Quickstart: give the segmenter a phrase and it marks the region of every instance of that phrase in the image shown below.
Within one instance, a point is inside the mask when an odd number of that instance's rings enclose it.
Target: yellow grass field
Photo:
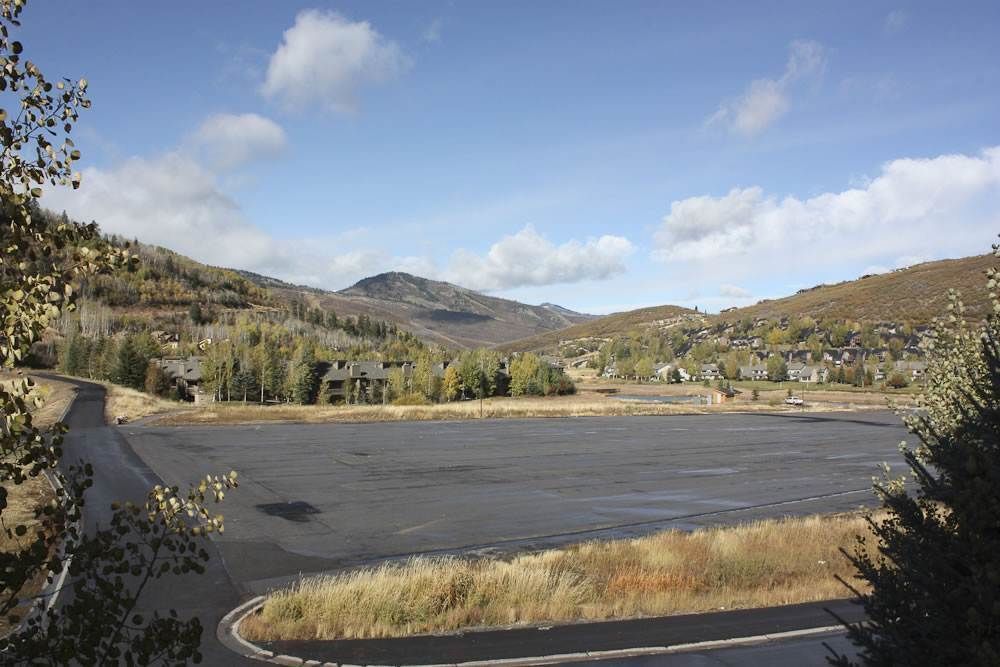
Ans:
[[[117,416],[125,416],[130,422],[146,416],[190,409],[187,404],[164,399],[126,387],[109,383],[103,383],[107,390],[105,409],[105,420],[112,424]]]
[[[692,532],[669,531],[638,539],[588,542],[505,560],[468,560],[456,558],[418,558],[345,573],[304,579],[292,588],[271,593],[260,612],[243,620],[240,632],[249,640],[282,640],[390,637],[468,629],[650,616],[772,606],[845,597],[848,591],[833,575],[851,580],[853,569],[838,548],[853,548],[856,535],[870,533],[861,515],[837,515],[754,522],[733,527],[703,529]]]
[[[155,420],[159,424],[173,425],[190,424],[223,424],[269,422],[291,422],[314,423],[404,421],[417,420],[450,420],[516,418],[603,416],[645,416],[731,412],[752,412],[800,409],[786,406],[779,400],[740,401],[719,405],[698,405],[655,403],[620,400],[595,393],[583,392],[573,396],[537,398],[493,398],[484,400],[481,413],[479,400],[415,406],[273,405],[264,406],[238,403],[217,403],[204,407],[167,414]],[[849,404],[841,397],[836,404],[810,403],[807,409],[814,411],[886,408],[885,401],[869,400]]]

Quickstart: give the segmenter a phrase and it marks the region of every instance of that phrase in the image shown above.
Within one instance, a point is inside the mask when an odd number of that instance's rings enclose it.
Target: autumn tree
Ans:
[[[767,360],[767,367],[768,377],[771,381],[778,382],[786,380],[788,375],[788,369],[787,364],[783,358],[779,355],[772,355]]]
[[[222,529],[222,519],[208,511],[207,498],[221,499],[226,489],[236,485],[234,476],[208,477],[184,495],[175,487],[154,487],[141,505],[127,503],[114,507],[109,526],[78,530],[86,490],[95,482],[91,465],[61,464],[64,423],[43,431],[33,423],[32,410],[41,400],[33,380],[22,377],[0,387],[0,522],[15,547],[0,554],[0,612],[13,630],[0,640],[0,662],[6,665],[39,664],[183,664],[201,659],[198,650],[202,629],[198,619],[182,619],[166,610],[140,614],[142,582],[190,571],[201,572],[209,553],[199,544],[206,534]],[[0,0],[0,236],[3,240],[0,267],[0,367],[8,368],[24,360],[34,342],[76,305],[74,284],[82,278],[122,269],[135,264],[129,251],[105,244],[96,225],[77,225],[43,215],[37,204],[44,187],[77,187],[81,176],[73,169],[80,155],[68,136],[82,111],[90,107],[86,80],[48,80],[11,34],[18,26],[27,0]],[[53,477],[60,492],[36,509],[37,526],[30,529],[8,513],[14,498],[24,503],[24,483],[43,474]],[[37,607],[29,586],[40,577],[53,587],[60,573],[66,573],[64,587],[70,591],[50,608]]]
[[[510,362],[510,390],[512,396],[520,396],[540,393],[540,388],[538,378],[541,367],[541,361],[536,354],[528,352],[517,356]]]
[[[460,396],[462,388],[462,380],[457,368],[453,365],[449,365],[444,371],[442,379],[441,390],[442,398],[447,401],[456,400]]]

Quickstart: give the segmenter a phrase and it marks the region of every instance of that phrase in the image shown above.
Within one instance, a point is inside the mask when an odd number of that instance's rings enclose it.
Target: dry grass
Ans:
[[[419,558],[341,574],[304,579],[292,588],[272,593],[259,613],[242,621],[240,633],[252,640],[281,640],[386,637],[487,627],[676,614],[724,609],[764,607],[844,597],[847,590],[833,576],[852,577],[852,567],[837,549],[853,545],[856,535],[869,532],[863,518],[857,514],[754,522],[734,527],[704,529],[693,532],[669,531],[638,539],[590,542],[504,560],[467,560],[455,558]]]
[[[401,406],[273,405],[269,406],[217,403],[209,406],[166,415],[156,421],[161,424],[223,424],[277,422],[320,423],[449,420],[477,419],[481,417],[479,400],[438,404]],[[652,416],[725,412],[750,412],[788,410],[780,401],[745,401],[709,406],[624,401],[596,394],[582,393],[574,396],[538,398],[491,398],[483,402],[482,417],[490,419],[601,416]],[[819,403],[809,403],[811,411],[843,410],[847,407],[862,409],[885,406],[884,401],[880,403],[825,406]]]
[[[31,477],[21,485],[3,484],[7,491],[7,506],[3,511],[3,529],[0,533],[0,553],[14,553],[24,548],[31,541],[29,537],[21,538],[8,534],[6,529],[19,525],[28,526],[28,536],[33,535],[40,524],[35,517],[35,509],[48,502],[54,497],[54,492],[48,480],[43,476]],[[77,392],[72,384],[45,379],[35,378],[38,384],[37,391],[44,402],[32,411],[35,426],[45,428],[55,423],[63,414]],[[21,597],[28,598],[37,594],[45,583],[45,575],[40,575],[22,590]],[[16,378],[11,372],[0,373],[0,382],[11,382]],[[0,636],[10,629],[5,616],[0,621]]]
[[[107,396],[105,406],[105,418],[108,423],[113,423],[117,416],[126,416],[130,422],[146,416],[188,409],[187,404],[164,399],[129,388],[109,383],[104,383],[107,390]]]

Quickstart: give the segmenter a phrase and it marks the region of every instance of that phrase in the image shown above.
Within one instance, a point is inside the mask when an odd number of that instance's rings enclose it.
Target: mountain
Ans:
[[[927,262],[881,274],[867,275],[855,280],[817,286],[801,290],[788,297],[762,301],[750,306],[725,311],[718,316],[725,321],[744,319],[772,319],[809,316],[815,319],[831,319],[873,322],[909,322],[916,325],[929,323],[933,318],[945,315],[948,291],[953,288],[960,291],[970,319],[984,318],[990,307],[985,272],[999,263],[992,254]]]
[[[928,262],[882,274],[867,275],[854,280],[803,289],[788,297],[761,301],[747,307],[727,309],[716,315],[706,315],[675,306],[659,306],[612,314],[554,332],[545,333],[501,345],[500,349],[507,351],[555,350],[561,341],[579,341],[590,338],[607,338],[624,335],[634,330],[656,326],[660,328],[682,325],[686,328],[732,323],[742,320],[777,320],[810,317],[814,319],[872,323],[883,322],[908,323],[915,326],[929,324],[934,318],[945,314],[950,289],[960,290],[968,319],[983,319],[990,308],[985,272],[999,263],[992,254]]]
[[[425,340],[449,347],[466,348],[496,345],[544,332],[566,328],[596,318],[553,304],[531,305],[487,295],[446,282],[432,280],[401,272],[388,272],[365,278],[348,288],[335,292],[309,287],[292,285],[276,279],[244,271],[239,274],[266,289],[277,299],[283,301],[299,300],[309,307],[335,311],[340,316],[366,315],[371,318],[392,322]]]
[[[486,295],[445,282],[431,280],[400,272],[389,272],[366,278],[334,295],[325,293],[317,298],[330,304],[339,303],[345,308],[349,301],[352,308],[362,307],[388,315],[418,336],[433,339],[450,346],[465,347],[491,346],[546,331],[561,329],[589,320],[591,316],[550,304],[536,306]]]
[[[690,309],[672,305],[663,305],[616,313],[577,324],[567,328],[541,334],[499,345],[499,349],[509,352],[530,351],[553,349],[562,341],[578,340],[592,338],[607,338],[625,334],[633,329],[656,325],[666,326],[692,320],[701,322],[705,317]]]

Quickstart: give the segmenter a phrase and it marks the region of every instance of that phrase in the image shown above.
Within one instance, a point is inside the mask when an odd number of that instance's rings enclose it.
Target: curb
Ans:
[[[433,664],[399,665],[395,667],[527,667],[535,665],[556,664],[575,661],[638,657],[708,650],[731,647],[749,646],[788,639],[829,634],[844,630],[841,624],[765,634],[699,642],[601,651],[593,651],[514,658]],[[227,648],[244,657],[282,666],[325,667],[365,667],[349,663],[323,662],[295,656],[277,655],[246,640],[238,633],[242,620],[262,607],[267,597],[262,595],[249,600],[224,616],[217,627],[216,638]]]

